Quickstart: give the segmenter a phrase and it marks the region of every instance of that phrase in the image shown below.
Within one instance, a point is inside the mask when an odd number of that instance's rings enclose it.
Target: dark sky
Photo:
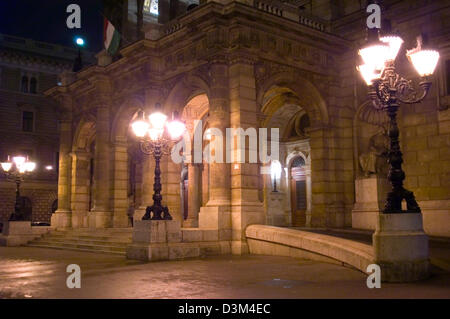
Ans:
[[[0,33],[18,36],[31,39],[74,47],[74,38],[81,35],[86,41],[85,49],[89,51],[97,52],[101,50],[103,45],[103,27],[102,6],[100,0],[0,0]],[[70,13],[66,13],[66,9],[69,4],[78,4],[81,8],[81,29],[71,29],[67,28],[66,21]]]

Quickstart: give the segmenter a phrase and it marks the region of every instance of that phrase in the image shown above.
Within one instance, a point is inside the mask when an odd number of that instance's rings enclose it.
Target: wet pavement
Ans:
[[[258,298],[450,298],[450,273],[435,269],[432,278],[421,282],[406,284],[382,284],[381,289],[369,289],[366,285],[367,276],[359,271],[339,265],[285,257],[265,256],[221,256],[179,261],[145,263],[127,260],[121,256],[29,247],[0,247],[0,298],[182,298],[225,298],[229,299]],[[81,269],[81,288],[68,289],[65,280],[70,274],[65,271],[68,264],[78,264]]]

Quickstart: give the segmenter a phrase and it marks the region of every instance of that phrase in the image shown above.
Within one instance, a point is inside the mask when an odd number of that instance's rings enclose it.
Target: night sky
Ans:
[[[75,47],[74,40],[75,36],[82,36],[86,41],[85,49],[93,52],[97,52],[101,50],[103,45],[103,26],[102,5],[100,0],[0,0],[0,33],[22,37],[52,43],[59,44],[71,47]],[[81,8],[81,29],[68,29],[66,23],[67,18],[70,14],[65,11],[69,4],[78,4]]]

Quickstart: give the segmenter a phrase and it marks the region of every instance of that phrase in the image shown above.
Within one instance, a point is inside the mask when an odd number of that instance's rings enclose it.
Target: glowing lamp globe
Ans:
[[[401,37],[392,35],[388,36],[380,37],[380,41],[387,44],[389,48],[387,52],[386,59],[387,60],[395,60],[400,48],[404,42]]]
[[[84,46],[85,42],[83,38],[79,37],[78,36],[75,40],[76,44],[81,47],[82,46]]]
[[[167,119],[167,116],[164,114],[160,112],[155,112],[150,115],[149,116],[150,123],[152,128],[159,129],[164,129],[165,124]]]
[[[408,51],[407,56],[420,76],[428,76],[433,74],[439,59],[439,53],[434,50],[416,50],[412,49],[414,50]]]
[[[8,172],[12,167],[12,163],[10,162],[2,162],[1,165],[2,169],[6,172]]]
[[[271,164],[270,171],[271,169],[271,176],[273,180],[278,179],[281,177],[281,173],[282,169],[281,164],[280,162],[275,160],[276,161],[272,161]]]
[[[180,137],[184,134],[186,128],[184,123],[178,120],[171,120],[167,125],[168,130],[170,135],[172,139],[177,139]]]
[[[380,42],[378,43],[371,44],[359,50],[359,55],[363,58],[364,64],[369,65],[375,70],[382,71],[388,58],[390,47],[385,44]]]
[[[26,172],[30,172],[34,171],[34,170],[36,167],[36,163],[34,162],[26,162],[24,166],[24,168]]]
[[[375,71],[374,67],[370,65],[364,64],[359,66],[358,65],[357,69],[360,73],[367,85],[371,85],[373,81],[374,80],[380,76],[380,73]]]
[[[25,157],[21,156],[16,156],[12,158],[13,161],[18,168],[22,166],[25,163],[26,159]]]

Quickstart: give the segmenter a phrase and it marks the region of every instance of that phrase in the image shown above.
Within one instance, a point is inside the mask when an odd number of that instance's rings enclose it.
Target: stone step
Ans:
[[[132,228],[106,229],[89,229],[81,229],[59,230],[53,231],[29,243],[28,246],[35,247],[62,249],[82,251],[109,253],[125,255],[127,245],[132,243]]]
[[[43,248],[52,249],[69,250],[74,251],[89,252],[106,254],[125,255],[126,255],[126,252],[118,251],[108,251],[98,250],[86,249],[70,247],[65,247],[53,245],[47,245],[35,243],[31,243],[27,245],[30,247]]]
[[[103,240],[97,239],[82,239],[74,237],[63,237],[59,238],[51,237],[44,237],[40,239],[35,240],[37,241],[35,242],[45,241],[49,241],[57,243],[62,243],[66,242],[69,243],[90,244],[96,244],[108,246],[108,245],[117,246],[121,246],[125,247],[129,244],[131,244],[131,240],[124,241],[120,241],[116,239]]]
[[[76,243],[62,242],[57,242],[42,240],[38,241],[35,241],[28,245],[31,246],[36,245],[53,246],[65,248],[72,248],[89,250],[94,251],[100,251],[121,252],[125,253],[126,250],[126,246],[101,245],[91,244]]]
[[[63,239],[67,238],[67,239],[88,240],[97,240],[109,242],[116,242],[131,243],[132,236],[126,237],[121,237],[107,236],[109,237],[103,236],[79,236],[71,234],[64,236],[50,234],[50,235],[43,236],[42,238],[48,238]]]

